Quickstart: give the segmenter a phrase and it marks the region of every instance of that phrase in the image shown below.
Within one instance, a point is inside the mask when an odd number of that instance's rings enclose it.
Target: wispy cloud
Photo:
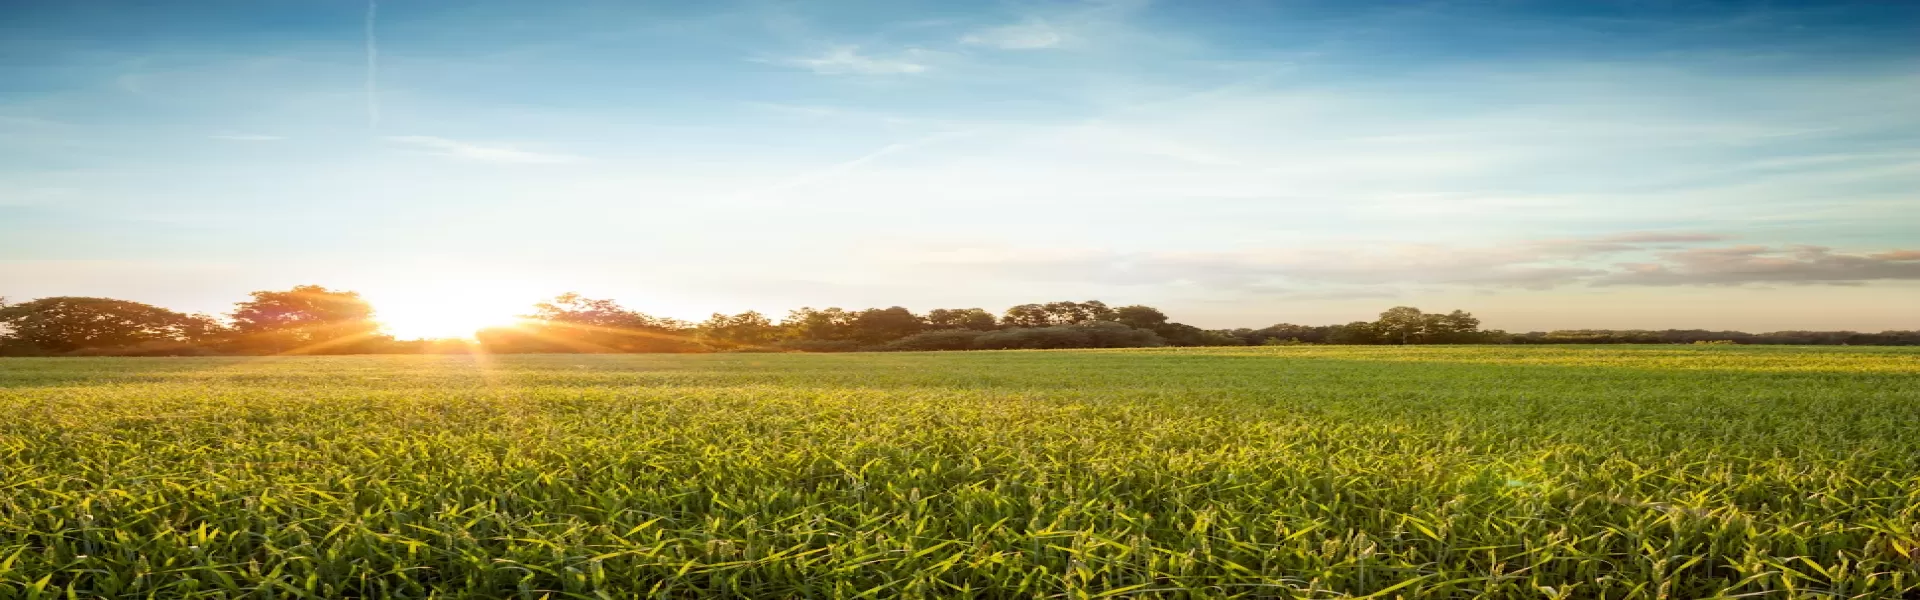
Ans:
[[[210,139],[228,141],[251,142],[285,140],[284,136],[253,134],[215,134],[207,136]]]
[[[431,136],[386,136],[385,141],[412,147],[438,155],[468,160],[503,163],[542,164],[577,162],[582,158],[572,155],[526,151],[504,145],[472,143]]]
[[[1885,280],[1920,280],[1920,250],[1898,250],[1869,254],[1849,254],[1818,246],[1798,246],[1783,248],[1760,246],[1737,246],[1718,248],[1695,248],[1659,254],[1660,262],[1621,264],[1623,270],[1595,281],[1596,285],[1735,285],[1759,283],[1815,284],[1854,284]]]
[[[1062,31],[1046,21],[1031,21],[1023,23],[991,28],[970,33],[962,37],[960,41],[965,44],[989,46],[1002,49],[1017,50],[1041,49],[1058,47],[1066,38]]]
[[[839,46],[831,49],[819,56],[788,59],[780,62],[812,70],[817,73],[829,75],[907,75],[925,72],[930,68],[917,58],[927,53],[921,50],[910,50],[900,57],[886,58],[861,54],[857,46]]]

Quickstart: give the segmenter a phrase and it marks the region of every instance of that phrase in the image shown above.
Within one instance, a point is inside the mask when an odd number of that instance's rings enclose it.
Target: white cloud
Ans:
[[[216,134],[208,136],[211,139],[229,141],[240,141],[244,142],[261,141],[275,141],[287,139],[282,136],[254,134]]]
[[[980,45],[1012,50],[1041,49],[1058,47],[1066,37],[1059,29],[1044,21],[1032,21],[1024,23],[991,28],[970,33],[961,38],[962,43],[973,45]]]
[[[387,141],[417,148],[433,154],[469,160],[488,162],[532,164],[547,164],[575,162],[581,158],[570,155],[525,151],[502,145],[494,145],[465,142],[430,136],[386,136]]]
[[[925,51],[909,50],[905,57],[883,58],[860,54],[857,46],[839,46],[817,57],[786,59],[786,64],[802,67],[821,74],[834,75],[854,74],[865,75],[885,75],[918,74],[928,70],[928,66],[909,57],[920,56]]]

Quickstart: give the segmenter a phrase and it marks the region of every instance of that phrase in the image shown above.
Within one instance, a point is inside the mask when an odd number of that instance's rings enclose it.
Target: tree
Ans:
[[[1418,308],[1401,306],[1391,308],[1381,313],[1371,328],[1381,340],[1391,344],[1406,344],[1417,343],[1424,331],[1425,322],[1424,315]]]
[[[934,309],[926,315],[925,320],[928,330],[961,330],[990,331],[997,328],[997,320],[991,313],[979,308],[966,308],[962,309]]]
[[[1165,313],[1155,308],[1142,305],[1131,305],[1103,311],[1104,306],[1096,301],[1087,303],[1096,306],[1095,313],[1105,315],[1100,321],[1111,321],[1130,327],[1155,333],[1169,346],[1223,346],[1246,345],[1246,340],[1227,331],[1211,331],[1180,323],[1171,322]]]
[[[782,329],[761,313],[750,311],[732,316],[716,313],[698,327],[700,339],[715,346],[730,348],[763,346],[777,341]]]
[[[528,319],[552,323],[562,323],[587,327],[618,329],[684,329],[686,324],[670,319],[658,319],[648,315],[627,309],[612,300],[586,298],[578,293],[569,292],[558,296],[551,300],[534,304],[535,312],[524,317]]]
[[[1169,317],[1156,308],[1142,305],[1130,305],[1112,309],[1112,320],[1136,328],[1154,330],[1169,324]]]
[[[627,309],[612,300],[592,299],[571,292],[534,305],[535,313],[524,316],[526,322],[516,327],[494,328],[482,331],[476,337],[492,351],[519,352],[696,352],[706,349],[693,336],[693,327],[683,321],[655,317]]]
[[[1428,343],[1471,343],[1481,341],[1480,321],[1464,311],[1455,310],[1446,314],[1435,313],[1423,315],[1423,342]]]
[[[1023,328],[1044,327],[1054,324],[1048,311],[1042,304],[1021,304],[1009,308],[1003,313],[1001,324],[1007,327]]]
[[[792,310],[780,324],[791,339],[817,341],[836,341],[849,340],[852,333],[853,314],[836,307],[820,310],[809,307]]]
[[[1283,343],[1327,343],[1329,335],[1339,326],[1308,326],[1285,323],[1281,323],[1255,330],[1236,330],[1232,333],[1249,345],[1263,345]]]
[[[1113,321],[1114,311],[1098,300],[1090,300],[1085,302],[1073,302],[1069,301],[1051,302],[1041,306],[1052,324],[1076,324],[1094,321]]]
[[[1469,313],[1457,310],[1445,314],[1421,312],[1418,308],[1402,306],[1392,308],[1380,314],[1379,319],[1371,324],[1370,328],[1380,343],[1395,344],[1426,344],[1471,343],[1485,341],[1486,337],[1479,329],[1480,321]]]
[[[906,308],[895,306],[890,308],[865,310],[855,314],[851,322],[852,338],[865,343],[876,343],[903,338],[920,332],[925,325],[922,319]]]
[[[231,314],[239,344],[246,348],[276,352],[351,352],[390,340],[379,334],[380,325],[374,320],[374,309],[355,291],[333,291],[317,285],[301,285],[286,291],[257,291],[250,294],[252,300],[236,303],[236,310]]]
[[[13,305],[0,304],[0,325],[6,329],[0,340],[8,345],[48,352],[70,352],[79,350],[127,348],[143,344],[166,343],[186,345],[210,341],[221,333],[223,328],[206,315],[189,315],[137,302],[106,298],[82,297],[50,297]]]
[[[1326,336],[1327,343],[1356,345],[1377,344],[1383,343],[1383,337],[1375,328],[1374,322],[1357,321],[1341,326],[1333,326]]]

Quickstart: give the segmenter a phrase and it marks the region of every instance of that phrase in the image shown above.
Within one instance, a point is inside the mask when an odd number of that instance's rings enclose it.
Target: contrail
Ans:
[[[380,114],[377,85],[378,53],[375,31],[377,8],[376,0],[368,0],[365,25],[366,58],[367,64],[365,89],[368,124],[370,129],[375,129],[379,126]]]
[[[752,198],[772,193],[798,188],[842,176],[878,159],[897,153],[911,150],[947,140],[971,136],[975,133],[971,131],[949,131],[937,133],[911,141],[889,144],[867,154],[808,173],[781,183],[736,194],[733,198],[740,199]]]

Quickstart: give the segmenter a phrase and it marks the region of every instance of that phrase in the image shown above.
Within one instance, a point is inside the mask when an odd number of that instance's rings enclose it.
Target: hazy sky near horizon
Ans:
[[[310,283],[362,291],[376,301],[460,292],[515,307],[570,289],[664,316],[831,306],[985,307],[1068,299],[1151,304],[1200,327],[1356,321],[1397,304],[1472,311],[1499,328],[1916,329],[1920,318],[1920,2],[1353,2],[1330,0],[1183,2],[594,2],[284,1],[136,2],[0,0],[0,294],[15,300],[54,295],[110,296],[217,314],[251,291]]]

